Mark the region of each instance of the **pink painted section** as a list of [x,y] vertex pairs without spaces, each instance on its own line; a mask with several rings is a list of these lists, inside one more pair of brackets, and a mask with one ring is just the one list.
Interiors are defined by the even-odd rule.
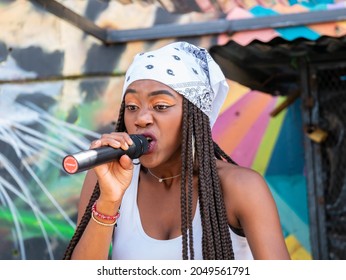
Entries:
[[251,167],[257,153],[257,151],[261,143],[263,136],[264,135],[270,120],[270,113],[274,108],[276,104],[277,98],[273,97],[268,105],[251,128],[248,133],[243,139],[240,144],[236,147],[231,156],[239,165],[247,167]]
[[[247,31],[237,32],[230,36],[226,34],[221,34],[218,38],[218,44],[221,45],[227,44],[231,39],[241,45],[245,46],[252,42],[253,40],[257,39],[263,42],[267,42],[280,35],[273,29],[268,28],[268,29],[255,30],[251,30]],[[236,7],[225,17],[230,20],[249,18],[253,18],[255,16],[248,11],[238,7]]]
[[238,120],[239,116],[239,112],[251,102],[253,97],[257,95],[255,91],[250,91],[230,107],[223,112],[218,118],[213,128],[213,136],[214,136],[216,140],[222,135],[227,127],[231,126],[234,122]]
[[249,94],[239,102],[232,106],[230,109],[223,113],[220,119],[220,123],[216,126],[214,131],[215,139],[223,150],[228,154],[232,154],[236,147],[242,142],[244,138],[257,120],[266,109],[273,98],[267,94],[262,94],[258,92],[254,91],[253,92],[249,92]]

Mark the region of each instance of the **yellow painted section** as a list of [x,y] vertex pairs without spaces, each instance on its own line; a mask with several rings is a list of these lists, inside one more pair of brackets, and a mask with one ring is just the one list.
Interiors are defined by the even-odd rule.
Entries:
[[286,237],[285,242],[292,260],[312,260],[312,256],[311,255],[299,242],[295,237],[294,235],[288,235],[290,236]]
[[229,92],[224,103],[220,111],[220,115],[222,113],[228,108],[234,104],[240,99],[247,93],[251,90],[250,89],[240,84],[230,80],[227,80],[229,87],[230,87]]
[[[275,117],[270,119],[269,123],[268,128],[265,133],[262,140],[251,168],[263,175],[265,172],[268,166],[272,152],[275,146],[278,137],[280,132],[280,129],[284,120],[287,110],[285,110]],[[279,97],[277,103],[277,104],[281,104],[284,97]]]

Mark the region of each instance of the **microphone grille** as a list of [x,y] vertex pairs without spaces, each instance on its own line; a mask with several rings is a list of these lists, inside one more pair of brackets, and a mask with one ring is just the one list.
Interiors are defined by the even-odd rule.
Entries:
[[134,143],[134,147],[133,154],[131,152],[130,158],[135,159],[133,158],[138,158],[144,154],[148,151],[149,143],[145,136],[138,134],[132,134],[134,135],[130,135],[130,136]]

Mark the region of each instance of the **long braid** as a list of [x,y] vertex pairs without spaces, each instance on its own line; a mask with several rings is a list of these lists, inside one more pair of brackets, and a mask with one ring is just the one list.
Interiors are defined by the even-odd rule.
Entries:
[[[183,119],[182,136],[183,134],[182,143],[182,170],[181,193],[181,216],[182,240],[183,244],[182,249],[182,255],[183,259],[189,259],[189,252],[190,254],[190,259],[194,259],[193,238],[193,229],[192,225],[193,219],[192,215],[193,195],[193,175],[194,170],[193,161],[193,145],[192,141],[193,129],[193,123],[189,111],[189,102],[185,99],[183,99]],[[187,187],[185,186],[187,181]]]
[[225,160],[230,163],[237,165],[238,165],[235,161],[222,150],[217,143],[213,141],[214,151],[216,158],[221,160]]
[[98,184],[96,184],[96,185],[90,199],[85,211],[85,212],[74,234],[69,243],[64,255],[63,259],[66,260],[70,260],[73,252],[80,239],[84,232],[86,227],[89,222],[91,215],[91,209],[94,202],[96,201],[100,194],[100,190]]
[[[234,255],[232,247],[232,241],[230,237],[228,220],[221,187],[220,179],[218,175],[216,163],[215,159],[212,157],[210,162],[211,166],[210,168],[212,175],[211,177],[213,182],[214,190],[214,200],[217,213],[218,221],[218,227],[219,225],[218,231],[220,234],[220,243],[219,245],[221,250],[219,253],[222,258],[230,259],[234,259]],[[208,154],[213,155],[214,149],[214,142],[211,137],[208,137],[209,141],[208,142]],[[208,118],[204,117],[204,126],[207,132],[206,134],[211,135],[210,127]],[[230,246],[225,246],[222,244],[228,244],[231,243]]]
[[[181,221],[182,243],[182,259],[188,259],[188,249],[187,242],[188,244],[187,227],[187,210],[186,203],[187,205],[186,187],[185,185],[188,172],[187,172],[187,161],[188,155],[187,157],[188,137],[188,133],[187,131],[189,126],[187,121],[183,121],[182,130],[182,151],[181,158],[182,156],[181,188]],[[183,120],[189,120],[187,106],[187,102],[183,102]]]
[[[210,165],[210,156],[207,149],[208,143],[208,136],[205,132],[205,128],[203,124],[203,115],[201,115],[199,109],[196,107],[194,107],[195,123],[201,125],[201,133],[196,137],[202,139],[200,140],[203,144],[203,146],[197,147],[196,152],[200,154],[201,162],[199,168],[199,183],[200,191],[206,193],[207,201],[203,211],[208,211],[209,215],[209,219],[210,227],[209,235],[205,237],[210,245],[209,244],[209,248],[212,248],[205,257],[207,259],[216,259],[221,258],[218,253],[216,248],[220,247],[215,243],[219,242],[220,238],[218,231],[218,228],[213,221],[217,220],[216,210],[214,206],[213,197],[213,191],[211,174]],[[203,180],[203,184],[201,183]]]
[[191,160],[187,160],[188,164],[188,205],[187,203],[188,209],[188,215],[189,237],[189,243],[190,259],[194,260],[194,254],[193,233],[193,183],[194,169],[193,148],[194,150],[192,138],[193,136],[193,125],[192,118],[189,118],[188,140],[188,151],[187,155],[189,159],[193,159]]
[[126,130],[124,119],[125,105],[124,99],[120,106],[118,118],[118,120],[116,124],[115,131],[118,132],[125,132]]
[[215,176],[213,176],[213,172],[216,172],[215,168],[216,168],[215,162],[214,158],[210,152],[210,147],[209,143],[211,139],[210,140],[209,133],[209,120],[205,114],[201,114],[202,119],[201,123],[203,128],[204,153],[209,154],[204,158],[206,158],[205,163],[202,170],[201,169],[201,174],[204,178],[208,178],[208,189],[209,197],[208,195],[209,201],[209,206],[211,215],[212,223],[213,234],[215,250],[215,257],[212,257],[218,259],[223,259],[223,255],[221,241],[221,233],[219,221],[219,215],[217,210],[218,202],[216,198],[218,193],[217,188],[219,186],[218,181],[215,180]]
[[[215,255],[214,248],[212,240],[212,226],[210,222],[205,222],[212,220],[210,216],[211,214],[209,210],[209,204],[208,198],[209,194],[204,190],[208,190],[208,187],[206,185],[206,181],[202,178],[201,171],[203,168],[203,164],[205,159],[201,150],[203,151],[204,145],[202,135],[203,133],[202,128],[199,123],[195,118],[197,113],[193,113],[194,129],[196,156],[199,173],[198,188],[198,193],[200,204],[202,224],[202,250],[204,259],[211,259]],[[195,111],[196,107],[191,104],[191,110]],[[208,209],[206,212],[204,209]]]
[[[193,120],[196,153],[199,170],[198,177],[198,192],[200,204],[203,234],[202,241],[202,250],[204,259],[233,259],[234,255],[229,231],[229,227],[219,177],[217,171],[215,157],[227,157],[224,153],[212,139],[209,118],[194,105],[190,104],[189,108],[193,113],[193,118],[188,118]],[[219,148],[216,153],[216,147]],[[188,159],[190,162],[192,159]]]
[[[67,260],[71,259],[73,251],[78,243],[84,232],[90,220],[91,216],[92,206],[96,200],[97,200],[100,195],[100,190],[98,182],[97,182],[95,186],[92,194],[90,198],[89,202],[78,226],[75,231],[75,232],[70,241],[65,251],[63,259]],[[115,131],[125,131],[124,119],[123,119],[125,107],[124,101],[123,103],[122,101],[119,112],[119,117],[116,126]]]

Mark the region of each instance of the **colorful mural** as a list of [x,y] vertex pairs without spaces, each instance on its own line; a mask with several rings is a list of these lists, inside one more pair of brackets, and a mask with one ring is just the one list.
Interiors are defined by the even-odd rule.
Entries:
[[[71,176],[63,172],[60,162],[66,154],[87,148],[91,140],[104,132],[112,130],[117,116],[123,74],[135,53],[162,45],[175,39],[146,42],[137,42],[108,46],[48,12],[32,1],[1,1],[0,2],[0,219],[0,259],[61,259],[67,244],[74,231],[78,198],[85,173]],[[268,182],[277,203],[287,244],[293,259],[310,259],[309,227],[303,154],[299,100],[276,117],[270,117],[270,112],[284,99],[251,90],[229,80],[231,88],[229,96],[213,132],[215,139],[239,164],[251,167],[263,174]],[[273,2],[286,8],[300,1],[186,1],[185,12],[181,11],[181,6],[171,5],[173,1],[160,1],[161,5],[141,4],[141,1],[103,1],[63,1],[67,7],[93,21],[101,27],[124,29],[146,27],[161,23],[183,23],[205,21],[218,18],[227,13],[229,18],[235,16],[256,16],[256,11],[273,9]],[[231,37],[227,36],[196,38],[185,38],[191,42],[208,48],[217,42],[221,44],[231,39],[246,45],[250,38],[240,34]],[[271,36],[284,36],[273,31]],[[322,28],[313,30],[321,33]],[[261,36],[265,35],[267,31],[262,31]]]
[[270,117],[275,108],[283,102],[284,97],[274,97],[260,92],[252,91],[245,87],[234,82],[230,81],[230,92],[220,115],[213,129],[214,138],[227,153],[240,165],[252,168],[264,176],[272,192],[278,208],[285,237],[292,259],[311,259],[310,249],[308,211],[305,176],[304,175],[304,156],[301,112],[299,99],[290,107],[274,117]]

